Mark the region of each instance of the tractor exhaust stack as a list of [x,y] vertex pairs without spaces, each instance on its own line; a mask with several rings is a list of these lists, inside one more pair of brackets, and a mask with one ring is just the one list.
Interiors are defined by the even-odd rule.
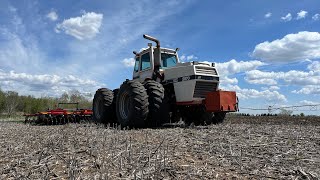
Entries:
[[160,41],[157,39],[151,36],[145,34],[142,36],[146,39],[151,40],[149,41],[154,41],[155,42],[157,46],[155,47],[160,48]]
[[154,69],[155,67],[154,71],[157,72],[159,69],[161,65],[161,57],[160,42],[159,40],[151,36],[144,34],[143,36],[144,38],[154,42],[156,43],[156,49],[154,51]]

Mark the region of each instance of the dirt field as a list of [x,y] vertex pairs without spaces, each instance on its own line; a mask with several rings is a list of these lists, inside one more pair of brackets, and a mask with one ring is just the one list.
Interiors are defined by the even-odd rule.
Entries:
[[17,123],[0,122],[0,179],[133,179],[220,179],[227,178],[244,179],[248,178],[261,179],[320,179],[320,117],[228,117],[224,124],[202,127],[129,130],[120,130],[89,124],[85,124],[57,126],[34,126]]

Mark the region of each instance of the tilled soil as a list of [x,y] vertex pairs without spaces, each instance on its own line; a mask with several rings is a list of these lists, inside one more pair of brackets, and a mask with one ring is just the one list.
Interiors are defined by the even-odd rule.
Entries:
[[133,130],[120,130],[116,128],[110,128],[92,124],[71,124],[60,126],[36,126],[14,123],[0,122],[0,179],[225,179],[298,179],[320,179],[320,117],[235,117],[229,116],[223,124],[202,127],[182,128],[147,129]]

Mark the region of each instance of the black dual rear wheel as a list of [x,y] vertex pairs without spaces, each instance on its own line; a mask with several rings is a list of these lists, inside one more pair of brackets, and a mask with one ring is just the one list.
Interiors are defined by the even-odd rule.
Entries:
[[183,112],[186,124],[189,125],[192,123],[194,123],[194,125],[203,125],[218,124],[223,123],[224,120],[226,115],[226,112],[207,112],[205,108],[205,107],[200,106],[198,107],[193,107],[185,108]]

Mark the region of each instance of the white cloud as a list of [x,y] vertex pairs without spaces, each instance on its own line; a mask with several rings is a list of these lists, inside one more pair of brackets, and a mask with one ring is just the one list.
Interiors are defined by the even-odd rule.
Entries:
[[275,40],[270,42],[266,41],[257,45],[252,53],[253,57],[268,61],[277,62],[287,62],[301,60],[313,59],[320,58],[320,33],[314,32],[303,31],[295,34],[289,34],[280,39]]
[[266,18],[270,18],[272,15],[272,13],[270,12],[267,13],[263,16]]
[[303,100],[299,102],[304,105],[315,105],[320,104],[320,102],[316,102],[307,100]]
[[287,101],[286,96],[276,91],[267,90],[259,91],[255,89],[243,89],[241,88],[237,85],[228,85],[225,87],[221,89],[223,89],[232,90],[237,92],[237,96],[241,99],[257,99],[257,98],[266,100],[271,101],[280,101],[284,102]]
[[272,85],[271,86],[265,87],[261,87],[262,90],[268,90],[273,91],[280,90],[280,87]]
[[179,57],[179,60],[182,62],[194,60],[197,60],[199,58],[194,55],[184,55],[183,53],[183,55]]
[[[7,72],[0,69],[0,85],[4,85],[4,90],[12,90],[11,87],[15,88],[19,87],[19,92],[24,94],[28,94],[31,92],[41,92],[47,95],[52,96],[57,96],[61,94],[61,92],[66,92],[74,89],[78,89],[82,92],[92,92],[103,84],[100,84],[95,81],[87,79],[78,78],[72,75],[66,75],[64,76],[45,74],[36,75],[24,73],[17,73],[13,71]],[[35,93],[38,98],[40,94]]]
[[277,81],[273,79],[266,79],[268,78],[262,79],[247,79],[246,77],[246,81],[251,84],[257,84],[272,85],[276,85],[277,83]]
[[197,60],[198,58],[194,55],[190,55],[186,57],[187,61],[193,60]]
[[222,77],[220,77],[220,83],[223,84],[237,84],[238,83],[238,79],[236,78]]
[[308,65],[307,68],[312,71],[319,72],[320,72],[320,62],[318,61],[312,61],[314,62],[310,62],[312,63]]
[[291,21],[292,20],[292,16],[291,13],[289,13],[285,16],[281,17],[282,20],[286,22]]
[[320,14],[316,13],[318,14],[313,15],[312,18],[315,22],[316,21],[320,20]]
[[238,79],[234,77],[228,77],[239,73],[244,72],[255,69],[260,66],[265,65],[265,63],[261,63],[263,62],[252,60],[254,61],[239,61],[239,62],[234,59],[230,60],[230,61],[222,63],[216,63],[216,67],[220,77],[220,83],[223,85],[232,84],[236,84],[238,83]]
[[[108,23],[103,23],[104,18],[101,18],[101,26],[99,29],[99,37],[86,42],[70,40],[69,38],[65,38],[60,41],[55,41],[56,35],[49,32],[46,24],[48,20],[45,14],[39,14],[39,6],[35,6],[25,7],[24,11],[32,18],[20,18],[19,15],[21,15],[17,9],[9,6],[8,15],[13,20],[0,26],[0,69],[7,71],[13,70],[16,72],[30,74],[40,74],[59,75],[62,77],[69,74],[82,79],[91,79],[101,83],[108,82],[108,88],[118,88],[121,82],[127,78],[131,78],[131,71],[128,71],[121,62],[125,53],[131,53],[133,49],[127,45],[143,41],[142,33],[151,33],[164,23],[165,20],[189,7],[194,1],[187,1],[177,0],[179,6],[171,2],[158,4],[159,11],[155,14],[153,9],[149,9],[143,8],[154,5],[149,1],[138,1],[135,3],[122,5],[112,13],[108,15]],[[78,17],[63,17],[67,19],[64,22],[60,13],[57,23],[60,23],[60,28],[56,29],[61,33],[66,33],[65,26],[72,29],[81,29],[85,19],[87,19],[82,17],[90,13],[82,12]],[[47,93],[47,90],[31,91],[24,85],[15,81],[4,81],[0,80],[0,87],[5,90],[13,90],[25,94],[40,95],[38,94]],[[70,19],[81,22],[79,26],[76,22],[71,24]],[[129,7],[135,11],[124,11]],[[83,92],[80,86],[77,90]],[[89,25],[89,34],[92,32]],[[29,31],[33,29],[37,29],[37,31]],[[80,37],[88,37],[81,34]],[[93,88],[92,93],[97,89]],[[55,88],[56,92],[60,88]],[[117,77],[113,76],[117,73]],[[153,17],[148,19],[147,17]],[[75,26],[69,27],[75,24]]]
[[279,83],[277,81],[281,80],[285,83],[291,85],[319,85],[320,83],[320,73],[318,72],[311,71],[307,72],[301,71],[292,70],[287,72],[266,72],[258,70],[251,70],[253,71],[246,72],[246,75],[245,80],[249,83],[254,84],[258,84],[275,85]]
[[126,66],[124,67],[134,67],[135,63],[135,62],[134,58],[126,58],[122,60],[122,64]]
[[[6,36],[6,40],[0,42],[0,68],[9,69],[15,69],[21,71],[29,71],[27,70],[35,71],[39,71],[39,65],[44,61],[45,57],[43,53],[39,48],[38,42],[30,35],[26,35],[22,38],[16,33],[4,28],[2,30],[0,27],[0,35]],[[20,28],[24,29],[23,25],[20,25],[16,28]],[[32,65],[32,68],[29,67]]]
[[320,94],[320,88],[319,84],[317,85],[309,85],[304,87],[299,90],[295,90],[291,92],[293,93],[300,94],[307,94],[305,95],[314,94]]
[[271,86],[270,85],[269,90],[278,90],[281,89],[277,86]]
[[222,63],[216,63],[216,67],[220,75],[224,76],[231,75],[242,72],[244,72],[255,69],[260,66],[262,66],[266,64],[264,63],[256,60],[250,61],[238,61],[234,59],[230,60],[230,61]]
[[80,17],[73,17],[63,21],[62,23],[56,25],[56,32],[59,33],[60,31],[64,31],[67,34],[72,36],[80,40],[89,39],[91,39],[95,37],[99,32],[99,30],[101,26],[103,18],[103,14],[96,13],[94,12],[89,12],[84,14]]
[[58,18],[58,14],[54,11],[53,10],[47,14],[46,17],[50,19],[52,21],[56,21]]
[[295,19],[300,20],[298,19],[303,19],[307,16],[308,12],[307,11],[301,10],[301,11],[297,13],[297,18]]

